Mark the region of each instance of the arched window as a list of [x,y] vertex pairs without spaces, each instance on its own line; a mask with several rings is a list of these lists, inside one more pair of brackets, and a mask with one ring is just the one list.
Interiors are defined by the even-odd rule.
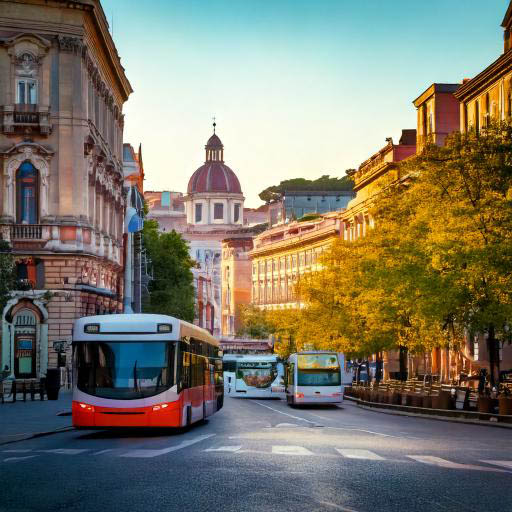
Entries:
[[23,224],[37,224],[38,222],[38,172],[35,168],[29,161],[25,161],[19,168],[16,175],[17,210],[17,222]]

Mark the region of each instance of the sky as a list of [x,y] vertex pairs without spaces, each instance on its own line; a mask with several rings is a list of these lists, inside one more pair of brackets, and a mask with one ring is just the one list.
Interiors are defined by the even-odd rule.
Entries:
[[145,190],[171,190],[185,192],[190,175],[204,162],[204,146],[212,131],[212,117],[216,116],[217,132],[223,142],[225,163],[237,173],[249,208],[261,204],[258,193],[281,180],[298,177],[313,179],[325,174],[340,177],[379,150],[390,135],[397,144],[402,128],[416,128],[416,114],[412,101],[434,82],[455,83],[478,74],[503,52],[503,31],[500,26],[509,0],[355,0],[101,0],[121,59],[134,91],[124,107],[125,119],[124,141],[142,147],[146,177]]

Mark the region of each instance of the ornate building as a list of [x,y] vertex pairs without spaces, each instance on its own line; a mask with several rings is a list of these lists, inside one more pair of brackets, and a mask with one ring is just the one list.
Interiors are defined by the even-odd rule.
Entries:
[[123,118],[122,107],[132,90],[122,67],[99,0],[67,1],[52,0],[46,1],[3,1],[0,17],[0,230],[2,238],[10,243],[17,264],[18,288],[2,313],[2,368],[8,366],[14,379],[34,378],[44,375],[48,366],[57,366],[57,355],[53,348],[55,341],[70,342],[73,319],[84,315],[121,311],[123,287],[122,257],[124,207],[122,153]]
[[191,257],[196,261],[197,265],[193,270],[195,287],[197,292],[196,307],[196,322],[199,326],[207,328],[216,336],[220,336],[222,328],[222,275],[221,271],[222,251],[222,241],[227,238],[232,239],[247,237],[252,233],[252,226],[246,222],[252,216],[257,219],[266,218],[266,212],[244,211],[244,198],[239,181],[235,173],[224,161],[224,147],[216,132],[214,122],[214,134],[208,139],[205,149],[205,162],[190,177],[185,196],[175,192],[147,192],[146,197],[150,202],[150,211],[147,217],[158,220],[161,231],[169,231],[173,229],[181,234],[189,243]]

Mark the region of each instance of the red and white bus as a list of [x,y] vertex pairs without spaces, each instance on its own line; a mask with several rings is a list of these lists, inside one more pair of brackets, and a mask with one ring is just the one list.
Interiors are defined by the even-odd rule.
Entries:
[[196,326],[169,316],[149,314],[121,314],[83,317],[75,321],[73,329],[73,392],[72,414],[73,426],[80,428],[132,427],[180,427],[187,426],[213,414],[223,406],[223,389],[222,358],[219,354],[219,343],[209,332]]

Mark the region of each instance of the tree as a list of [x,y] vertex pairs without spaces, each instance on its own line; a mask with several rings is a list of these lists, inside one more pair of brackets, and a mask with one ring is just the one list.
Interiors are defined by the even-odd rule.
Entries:
[[324,175],[315,180],[311,180],[303,178],[297,178],[281,181],[279,185],[268,187],[259,194],[260,199],[268,203],[279,199],[285,191],[352,191],[353,187],[353,182],[349,176],[344,176],[340,178],[332,177],[328,175]]
[[0,312],[2,312],[10,297],[10,294],[14,287],[15,281],[15,266],[10,247],[6,241],[0,239]]
[[382,191],[373,198],[372,216],[376,225],[365,237],[355,242],[340,242],[334,245],[320,272],[302,280],[299,289],[304,306],[302,316],[307,319],[303,335],[309,330],[320,348],[335,347],[350,354],[368,354],[394,347],[402,347],[418,354],[437,346],[459,347],[468,333],[486,333],[488,342],[492,380],[498,367],[498,342],[509,340],[512,309],[512,129],[508,122],[489,126],[483,133],[454,134],[443,147],[428,146],[421,155],[407,161],[402,168],[402,181],[382,184]]
[[194,298],[195,294],[191,269],[194,265],[194,261],[190,258],[188,244],[175,230],[168,233],[159,233],[157,220],[145,220],[143,231],[143,243],[151,263],[153,278],[149,284],[149,300],[143,304],[143,312],[170,315],[191,322],[194,318]]

